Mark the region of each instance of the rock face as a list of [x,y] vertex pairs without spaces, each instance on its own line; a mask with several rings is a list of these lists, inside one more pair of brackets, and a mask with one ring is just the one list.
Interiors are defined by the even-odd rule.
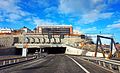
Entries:
[[13,45],[14,39],[12,35],[0,35],[0,48],[5,47],[11,47]]
[[16,48],[14,47],[12,47],[14,42],[14,39],[12,35],[0,35],[0,56],[5,55],[16,55]]

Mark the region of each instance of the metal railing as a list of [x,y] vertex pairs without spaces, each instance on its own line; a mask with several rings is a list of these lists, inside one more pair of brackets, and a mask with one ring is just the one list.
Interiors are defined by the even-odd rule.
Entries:
[[92,62],[93,62],[99,65],[109,69],[112,70],[114,70],[120,72],[120,61],[112,60],[105,59],[101,58],[87,57],[83,57],[84,59],[89,61]]
[[0,60],[0,67],[8,66],[9,65],[16,64],[22,62],[23,62],[31,60],[36,59],[36,56],[30,56],[26,57],[22,57],[18,58],[6,59]]

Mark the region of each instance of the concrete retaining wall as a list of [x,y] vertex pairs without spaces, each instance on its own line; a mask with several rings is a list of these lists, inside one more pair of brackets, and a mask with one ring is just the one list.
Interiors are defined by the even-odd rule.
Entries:
[[84,50],[79,49],[68,46],[66,46],[66,49],[65,54],[76,55],[82,55],[82,53]]
[[8,48],[0,49],[0,56],[5,55],[16,55],[16,48],[15,48],[11,47],[13,48]]
[[[65,54],[76,55],[91,56],[94,56],[95,54],[95,52],[92,52],[80,49],[68,46],[66,46],[66,49]],[[103,57],[103,54],[101,53],[97,53],[97,57]],[[107,57],[109,55],[104,55]]]

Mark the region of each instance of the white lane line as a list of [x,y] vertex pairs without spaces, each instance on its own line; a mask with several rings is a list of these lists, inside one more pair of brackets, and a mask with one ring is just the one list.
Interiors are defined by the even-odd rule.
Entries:
[[81,65],[76,61],[72,58],[68,56],[67,57],[69,58],[74,62],[81,68],[87,73],[91,73]]

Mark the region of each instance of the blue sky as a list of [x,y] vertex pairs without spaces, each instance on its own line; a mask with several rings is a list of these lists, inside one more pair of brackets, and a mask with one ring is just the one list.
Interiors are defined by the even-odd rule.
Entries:
[[24,26],[25,26],[31,29],[34,29],[36,26],[45,24],[54,25],[66,24],[69,25],[71,24],[75,30],[79,30],[80,32],[87,33],[99,33],[100,31],[103,33],[107,33],[114,34],[114,37],[117,42],[120,42],[120,33],[119,35],[120,29],[120,0],[0,0],[0,27],[6,27],[16,29],[18,29]]

